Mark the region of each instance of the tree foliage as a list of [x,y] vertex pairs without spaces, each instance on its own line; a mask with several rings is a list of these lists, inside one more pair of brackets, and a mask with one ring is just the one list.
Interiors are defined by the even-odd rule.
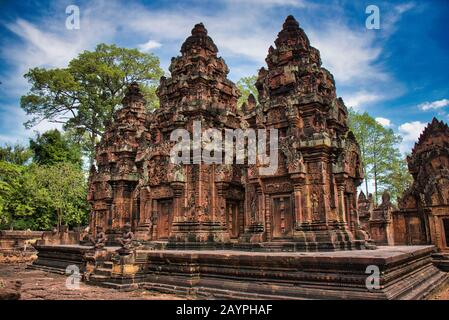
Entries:
[[[25,161],[17,161],[16,157],[5,157],[0,160],[0,228],[47,230],[51,229],[56,225],[65,224],[71,226],[87,223],[88,205],[86,200],[87,192],[87,184],[86,177],[80,165],[80,156],[74,162],[70,156],[62,157],[71,153],[63,148],[57,148],[58,143],[50,144],[46,141],[43,153],[40,149],[41,154],[38,158],[41,163]],[[33,153],[29,149],[19,146],[15,148],[26,154]],[[56,133],[52,131],[41,136],[52,136]]]
[[384,127],[380,124],[366,112],[360,114],[350,109],[349,116],[349,124],[351,129],[359,142],[365,175],[365,187],[368,194],[370,181],[374,184],[374,198],[377,203],[382,190],[388,190],[394,199],[401,195],[404,190],[411,183],[411,177],[405,165],[405,159],[401,154],[398,148],[398,144],[402,141],[402,137],[395,134],[393,130]]
[[121,48],[114,45],[99,44],[94,51],[85,51],[76,58],[72,60],[66,68],[47,69],[41,68],[33,68],[24,76],[32,86],[29,93],[21,97],[21,107],[33,118],[25,123],[28,129],[43,120],[62,123],[65,129],[72,129],[83,143],[83,148],[92,163],[97,140],[103,132],[105,124],[112,118],[113,113],[120,104],[127,86],[132,82],[138,82],[147,96],[149,107],[157,107],[155,88],[159,79],[163,72],[159,65],[159,59],[152,54],[140,52],[136,49]]
[[12,228],[14,221],[28,217],[32,215],[34,211],[34,205],[28,196],[30,190],[24,188],[24,185],[27,178],[25,167],[16,164],[3,161],[0,161],[0,225],[8,226]]
[[257,101],[258,97],[258,91],[255,85],[255,84],[257,80],[257,76],[253,75],[255,76],[244,77],[239,80],[236,84],[239,90],[240,90],[241,96],[238,101],[238,108],[240,108],[243,104],[247,102],[248,100],[249,94],[253,94]]
[[61,162],[68,162],[80,166],[82,165],[82,156],[79,144],[72,142],[68,136],[64,135],[58,130],[54,129],[55,130],[50,130],[42,134],[37,134],[36,138],[30,140],[30,149],[32,150],[35,163],[42,165],[52,165]]
[[0,147],[0,161],[2,161],[10,163],[19,165],[23,165],[28,161],[29,161],[33,154],[31,150],[19,144],[11,145],[7,144],[3,147]]
[[86,200],[87,194],[87,183],[84,175],[77,165],[66,162],[60,162],[53,165],[35,166],[31,167],[31,176],[28,183],[31,183],[36,191],[33,195],[36,200],[47,208],[52,208],[59,228],[62,224],[69,225],[79,225],[86,221],[86,215],[88,208]]

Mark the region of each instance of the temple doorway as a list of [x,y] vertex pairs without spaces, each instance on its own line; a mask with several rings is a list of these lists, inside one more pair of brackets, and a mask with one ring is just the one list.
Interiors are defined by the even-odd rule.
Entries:
[[280,239],[291,238],[293,234],[294,222],[293,224],[294,219],[291,201],[291,197],[288,195],[284,196],[276,196],[272,197],[272,235],[273,239]]
[[407,240],[407,244],[410,245],[423,245],[427,243],[424,223],[423,222],[418,216],[410,216],[406,218],[406,234],[408,238]]
[[443,237],[445,240],[445,246],[448,247],[449,247],[449,219],[443,219]]
[[239,236],[239,202],[237,201],[228,201],[227,204],[227,212],[226,219],[228,231],[231,238],[238,238]]
[[157,236],[158,240],[167,240],[170,235],[171,227],[173,219],[173,207],[171,198],[166,200],[158,200],[157,203],[158,214],[157,227]]

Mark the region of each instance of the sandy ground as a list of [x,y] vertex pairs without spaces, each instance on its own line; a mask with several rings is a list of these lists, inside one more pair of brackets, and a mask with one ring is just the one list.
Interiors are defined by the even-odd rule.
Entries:
[[[0,281],[6,282],[13,280],[22,280],[21,300],[26,300],[162,300],[170,300],[185,299],[185,297],[180,297],[175,295],[165,294],[143,290],[138,290],[127,292],[121,292],[117,290],[87,285],[81,282],[78,289],[67,289],[66,284],[67,276],[36,270],[26,269],[26,264],[0,264]],[[427,298],[430,300],[449,300],[449,283],[442,288]]]
[[143,290],[139,290],[128,292],[122,292],[112,289],[87,285],[81,282],[78,289],[70,289],[66,288],[66,283],[67,277],[63,275],[55,274],[37,270],[26,269],[26,264],[0,264],[0,280],[6,282],[12,280],[22,280],[21,300],[26,300],[160,300],[162,299],[167,300],[184,299],[175,295],[163,294]]
[[449,300],[449,283],[446,284],[446,285],[441,288],[437,291],[431,294],[428,298],[428,300]]

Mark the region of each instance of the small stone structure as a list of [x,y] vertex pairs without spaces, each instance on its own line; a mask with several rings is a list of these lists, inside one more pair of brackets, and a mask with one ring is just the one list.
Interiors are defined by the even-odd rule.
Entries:
[[17,263],[30,262],[34,261],[37,257],[37,253],[33,246],[36,242],[41,239],[43,232],[39,231],[18,231],[0,230],[0,263]]
[[399,200],[399,211],[393,213],[395,243],[412,245],[417,244],[434,244],[441,252],[449,252],[449,127],[444,123],[434,118],[430,124],[425,128],[414,147],[411,155],[407,158],[409,170],[413,177],[413,184]]

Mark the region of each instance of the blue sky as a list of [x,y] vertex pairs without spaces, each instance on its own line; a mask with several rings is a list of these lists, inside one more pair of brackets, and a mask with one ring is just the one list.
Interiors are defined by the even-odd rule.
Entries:
[[[105,42],[152,52],[160,57],[162,66],[167,72],[171,57],[179,54],[180,47],[195,23],[203,22],[217,45],[230,70],[230,78],[236,82],[240,77],[256,74],[259,68],[265,65],[264,59],[287,15],[293,14],[310,38],[312,45],[320,50],[323,63],[335,76],[338,95],[342,96],[347,106],[367,112],[403,136],[404,140],[400,147],[402,152],[409,152],[426,123],[434,116],[449,122],[449,44],[447,32],[447,20],[449,16],[449,2],[444,0],[424,1],[351,1],[274,0],[156,1],[0,1],[0,95],[0,144],[19,142],[26,143],[36,130],[41,132],[58,126],[45,122],[28,131],[22,125],[28,118],[19,106],[19,97],[27,92],[28,86],[22,75],[31,67],[62,67],[81,51],[93,49],[97,43]],[[380,10],[380,30],[369,30],[364,26],[367,15],[364,11],[368,5],[377,5]],[[73,4],[80,8],[80,30],[65,29],[66,7]]]

